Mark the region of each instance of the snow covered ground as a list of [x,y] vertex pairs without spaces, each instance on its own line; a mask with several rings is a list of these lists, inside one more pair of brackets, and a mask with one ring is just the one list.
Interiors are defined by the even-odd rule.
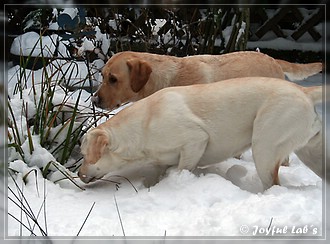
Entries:
[[[86,185],[77,180],[84,190],[79,189],[66,179],[55,184],[48,180],[43,180],[38,167],[28,167],[20,159],[10,163],[9,167],[21,172],[14,177],[16,184],[9,176],[8,180],[9,196],[17,202],[14,195],[19,195],[17,185],[23,191],[26,198],[24,204],[29,206],[36,216],[41,227],[49,236],[60,236],[68,238],[77,235],[93,204],[95,204],[79,236],[118,238],[125,236],[152,236],[160,238],[181,236],[218,237],[216,238],[230,237],[243,238],[247,236],[285,236],[290,238],[306,236],[312,238],[321,236],[324,231],[323,213],[322,180],[311,171],[292,153],[290,160],[290,167],[281,167],[280,174],[281,186],[275,186],[261,194],[261,184],[256,172],[252,157],[251,151],[246,151],[241,160],[235,159],[229,159],[204,171],[195,174],[185,171],[178,173],[171,170],[157,185],[147,188],[142,184],[142,179],[134,179],[129,177],[134,187],[126,180],[115,177],[109,177],[110,180],[122,182],[118,190],[115,183],[101,181]],[[13,237],[22,235],[27,236],[31,234],[27,229],[21,227],[17,220],[8,216],[8,236]],[[8,212],[28,225],[25,215],[12,201],[8,201]],[[309,85],[321,84],[323,75],[319,74],[308,80],[300,83]],[[47,156],[43,150],[36,150],[34,156],[41,159]],[[28,183],[23,184],[22,177],[32,170],[36,168],[37,178],[33,172],[24,180]],[[40,231],[36,226],[33,231],[37,235],[41,235]],[[88,99],[89,93],[85,92],[83,100]],[[14,73],[14,67],[8,71],[10,75]]]
[[[44,180],[39,169],[35,166],[28,167],[22,160],[12,160],[8,166],[20,173],[8,178],[8,213],[13,216],[6,216],[8,239],[16,239],[20,236],[31,236],[30,232],[16,220],[21,221],[38,236],[45,234],[51,237],[71,240],[75,236],[96,239],[130,239],[158,239],[163,242],[177,238],[224,239],[228,238],[241,239],[251,238],[300,239],[305,238],[309,239],[322,238],[325,233],[325,212],[324,197],[325,183],[302,163],[294,154],[290,154],[290,167],[280,167],[280,176],[281,186],[275,186],[261,193],[261,183],[257,175],[250,150],[245,152],[240,160],[234,158],[197,172],[183,171],[179,173],[170,169],[162,180],[154,186],[145,188],[140,177],[128,177],[130,181],[111,175],[107,179],[122,183],[118,185],[108,181],[98,181],[89,185],[85,185],[77,179],[81,189],[72,184],[69,180],[62,180],[55,183],[49,180]],[[8,71],[8,86],[9,94],[13,91],[17,77],[17,67],[11,67]],[[323,84],[325,78],[320,74],[298,83],[306,86]],[[30,213],[34,214],[40,227],[36,226],[21,210],[21,203],[15,204],[10,199],[24,204]],[[49,156],[42,150],[35,150],[34,156],[39,160]],[[80,64],[77,74],[79,80],[88,72]],[[89,105],[89,93],[83,92],[81,101]],[[34,72],[35,77],[30,76],[28,83],[43,73]],[[22,108],[17,106],[16,114],[20,114]],[[25,199],[17,199],[22,191]],[[274,47],[275,43],[271,42],[268,47]],[[318,106],[318,112],[322,114],[322,109]],[[22,178],[30,172],[27,177]]]
[[[198,176],[190,172],[186,171],[179,173],[172,171],[166,177],[153,187],[145,188],[139,180],[131,181],[137,191],[127,182],[123,181],[119,189],[112,183],[101,181],[85,186],[81,184],[85,190],[80,190],[67,181],[63,181],[59,184],[55,184],[47,180],[45,182],[40,175],[35,179],[35,174],[30,174],[27,185],[23,184],[20,173],[16,178],[17,184],[23,186],[24,196],[36,215],[41,208],[39,219],[40,223],[50,236],[76,236],[91,206],[96,203],[82,231],[80,236],[129,236],[219,236],[266,236],[265,230],[269,227],[280,229],[288,228],[286,233],[279,233],[278,236],[315,236],[322,235],[322,181],[308,169],[292,154],[290,167],[282,167],[280,173],[281,186],[275,186],[263,193],[255,193],[261,189],[261,184],[256,173],[250,152],[246,152],[242,160],[232,159],[215,166],[207,172]],[[21,231],[20,224],[10,217],[8,223],[8,236],[19,236]],[[31,170],[23,163],[19,161],[11,163],[10,167],[22,170],[23,174]],[[18,207],[9,202],[8,211],[18,218],[22,213]],[[17,193],[16,185],[10,178],[7,186]],[[23,236],[31,234],[23,229]],[[121,180],[116,177],[109,177],[114,181]],[[13,194],[9,192],[9,196],[14,199]],[[41,233],[35,228],[36,235]]]

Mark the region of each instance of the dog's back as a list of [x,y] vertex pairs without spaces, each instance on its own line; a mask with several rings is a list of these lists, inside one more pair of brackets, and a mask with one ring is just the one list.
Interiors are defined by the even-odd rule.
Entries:
[[[98,169],[104,174],[133,165],[140,165],[150,164],[162,166],[178,165],[178,169],[185,169],[192,170],[199,166],[204,166],[222,161],[244,151],[251,146],[257,171],[265,189],[279,183],[278,176],[278,170],[281,162],[292,152],[299,149],[305,145],[320,131],[321,123],[314,109],[314,104],[322,93],[320,88],[304,88],[281,79],[256,77],[240,78],[213,83],[190,86],[165,88],[148,97],[137,102],[123,110],[99,127],[108,134],[108,148],[105,155],[101,156],[101,163],[96,162],[93,167]],[[85,171],[80,175],[88,175],[88,167],[84,166]]]
[[[150,106],[155,103],[154,99],[162,106],[157,108],[169,110],[174,117],[168,119],[164,118],[158,119],[166,121],[170,120],[174,123],[166,126],[175,127],[182,122],[187,120],[187,113],[179,109],[187,106],[191,112],[189,120],[196,120],[199,125],[209,136],[208,142],[204,152],[198,163],[201,166],[219,162],[243,152],[251,146],[257,170],[265,188],[269,188],[273,184],[278,184],[278,178],[277,174],[280,163],[292,152],[306,145],[311,138],[318,133],[322,125],[314,109],[314,102],[318,100],[314,97],[320,96],[321,88],[304,88],[283,80],[268,78],[241,78],[204,85],[189,86],[178,88],[169,88],[161,91],[150,99]],[[192,131],[181,124],[183,130]],[[312,166],[308,161],[308,166]],[[319,164],[322,162],[313,162]]]

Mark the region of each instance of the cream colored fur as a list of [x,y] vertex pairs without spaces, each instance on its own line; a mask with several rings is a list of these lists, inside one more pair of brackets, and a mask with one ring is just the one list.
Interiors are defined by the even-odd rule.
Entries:
[[119,170],[132,167],[144,167],[148,165],[166,167],[176,165],[179,170],[185,169],[192,170],[198,167],[217,163],[244,152],[247,148],[252,147],[253,156],[257,171],[265,189],[279,183],[278,170],[280,164],[291,152],[296,151],[301,153],[302,160],[320,176],[322,168],[321,158],[313,153],[299,151],[304,147],[312,151],[320,152],[318,143],[322,127],[321,122],[314,109],[315,103],[319,102],[322,96],[322,87],[304,88],[284,80],[272,78],[250,77],[248,78],[239,78],[208,84],[167,88],[137,102],[121,111],[106,122],[88,132],[82,144],[82,153],[84,157],[84,161],[79,171],[80,178],[86,183],[100,178],[109,173],[114,173]]

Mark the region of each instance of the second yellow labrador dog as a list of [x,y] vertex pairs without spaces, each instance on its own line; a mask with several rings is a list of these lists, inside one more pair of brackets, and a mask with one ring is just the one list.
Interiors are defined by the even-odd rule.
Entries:
[[[321,155],[316,155],[323,150],[320,145],[322,124],[313,106],[322,99],[322,87],[313,87],[305,88],[281,79],[258,77],[247,78],[239,78],[208,84],[166,88],[159,91],[148,97],[137,102],[121,111],[106,122],[89,131],[84,138],[81,149],[84,156],[84,160],[78,174],[82,181],[86,183],[100,178],[109,173],[132,167],[143,167],[147,165],[166,167],[177,165],[179,170],[183,169],[192,170],[198,167],[217,163],[241,153],[251,147],[257,171],[265,189],[279,183],[278,174],[280,163],[293,151],[300,152],[305,163],[317,174],[321,175],[322,168]],[[305,146],[309,151],[304,151]]]
[[322,70],[322,63],[296,64],[276,59],[262,53],[251,51],[241,52],[237,52],[221,55],[199,55],[180,58],[171,56],[137,52],[126,51],[115,54],[106,64],[102,69],[103,80],[102,84],[92,98],[92,102],[97,106],[106,109],[112,110],[127,102],[133,102],[148,96],[153,93],[165,87],[190,85],[201,83],[210,83],[233,78],[258,76],[279,78],[284,79],[285,75],[291,80],[300,80],[312,75],[318,73]]

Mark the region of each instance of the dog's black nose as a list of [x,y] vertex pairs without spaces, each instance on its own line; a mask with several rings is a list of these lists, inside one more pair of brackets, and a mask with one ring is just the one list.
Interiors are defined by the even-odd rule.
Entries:
[[91,177],[85,176],[87,175],[83,174],[79,171],[78,172],[78,176],[80,179],[82,181],[87,184],[88,183],[91,181]]

